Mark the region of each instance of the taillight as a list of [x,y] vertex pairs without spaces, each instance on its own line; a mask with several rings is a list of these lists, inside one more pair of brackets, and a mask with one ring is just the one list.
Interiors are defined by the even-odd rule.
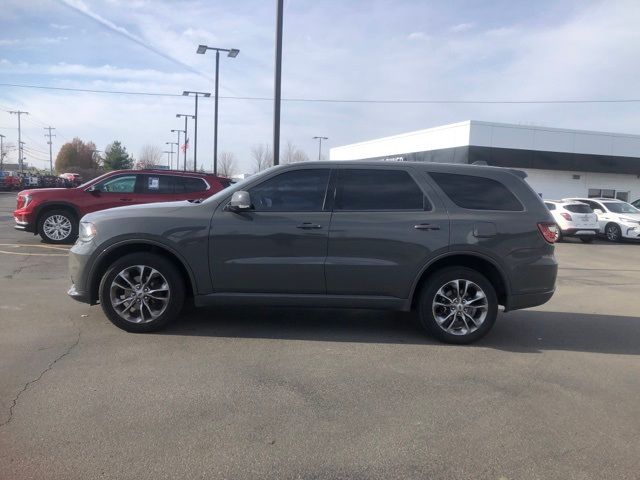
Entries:
[[552,244],[556,242],[558,235],[559,230],[557,225],[554,223],[548,223],[545,222],[537,224],[539,230],[545,241]]
[[568,221],[572,221],[572,218],[570,214],[566,213],[560,213],[560,214],[564,219]]

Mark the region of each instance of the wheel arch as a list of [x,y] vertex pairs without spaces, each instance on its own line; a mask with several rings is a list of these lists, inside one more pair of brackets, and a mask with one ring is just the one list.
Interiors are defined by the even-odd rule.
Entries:
[[75,217],[78,222],[81,217],[80,213],[75,205],[67,202],[63,202],[53,201],[54,202],[49,202],[39,205],[35,213],[35,224],[37,229],[43,215],[47,212],[53,210],[59,209],[66,210],[70,211]]
[[89,273],[88,282],[90,298],[90,303],[95,304],[99,297],[99,287],[102,277],[112,263],[117,259],[132,253],[145,252],[159,254],[173,263],[179,271],[184,281],[185,287],[185,292],[187,297],[193,297],[197,291],[194,274],[179,254],[169,247],[161,243],[144,239],[146,240],[132,240],[115,244],[102,251],[94,263]]
[[424,266],[413,285],[410,296],[410,305],[412,309],[416,307],[419,294],[423,286],[434,273],[448,267],[466,267],[477,271],[488,279],[495,288],[499,304],[507,307],[508,299],[510,292],[510,286],[506,276],[501,268],[494,260],[482,255],[471,253],[458,253],[452,252],[436,259]]

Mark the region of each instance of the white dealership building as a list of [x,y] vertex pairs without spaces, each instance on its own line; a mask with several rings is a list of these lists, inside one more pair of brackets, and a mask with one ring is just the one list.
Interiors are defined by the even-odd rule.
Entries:
[[331,148],[330,160],[347,160],[368,159],[398,161],[422,161],[448,163],[467,163],[484,162],[489,165],[516,168],[527,172],[529,185],[545,199],[557,199],[567,197],[606,197],[632,201],[640,198],[640,135],[636,135],[497,123],[472,120]]

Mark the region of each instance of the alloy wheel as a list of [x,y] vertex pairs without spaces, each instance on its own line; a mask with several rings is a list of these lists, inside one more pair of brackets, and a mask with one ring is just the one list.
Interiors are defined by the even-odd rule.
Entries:
[[611,224],[613,225],[608,225],[606,228],[606,233],[607,239],[614,242],[619,240],[621,234],[618,226]]
[[110,288],[110,301],[113,308],[120,317],[128,322],[140,324],[152,322],[164,313],[168,306],[171,299],[171,293],[169,284],[164,276],[157,270],[147,265],[132,265],[119,272],[112,281]]
[[487,296],[483,290],[476,283],[463,279],[457,279],[448,282],[440,287],[433,299],[432,308],[434,318],[441,329],[453,335],[463,336],[474,332],[479,329],[487,317],[489,306]]
[[43,221],[42,228],[45,235],[50,239],[56,241],[62,241],[69,237],[72,231],[72,225],[71,220],[63,215],[56,214],[48,217]]

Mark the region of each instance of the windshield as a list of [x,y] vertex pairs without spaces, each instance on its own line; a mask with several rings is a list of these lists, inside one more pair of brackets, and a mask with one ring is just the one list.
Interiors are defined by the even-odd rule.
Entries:
[[602,202],[608,210],[614,213],[631,214],[640,214],[640,210],[627,203],[621,202]]
[[108,172],[85,182],[77,187],[78,188],[84,188],[97,181],[109,174],[111,172]]

